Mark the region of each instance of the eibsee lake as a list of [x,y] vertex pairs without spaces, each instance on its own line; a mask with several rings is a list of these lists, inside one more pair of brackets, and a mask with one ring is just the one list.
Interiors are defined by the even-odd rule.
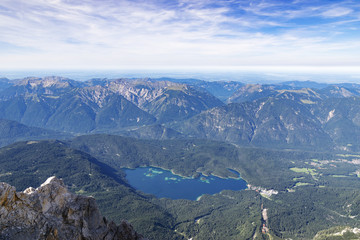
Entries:
[[202,176],[198,178],[186,178],[173,174],[169,171],[158,168],[150,167],[141,167],[134,169],[124,169],[126,174],[126,178],[131,186],[145,193],[152,194],[159,198],[184,199],[196,200],[200,196],[203,194],[213,194],[221,192],[223,190],[242,190],[247,188],[247,182],[240,178],[236,179],[224,179],[213,176]]

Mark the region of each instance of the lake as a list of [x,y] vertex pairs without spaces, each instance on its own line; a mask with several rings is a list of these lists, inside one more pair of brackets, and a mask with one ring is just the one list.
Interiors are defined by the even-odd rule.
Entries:
[[171,171],[153,167],[142,167],[134,169],[124,169],[126,174],[126,178],[131,186],[145,193],[152,194],[159,198],[184,199],[196,200],[200,196],[203,194],[213,194],[221,192],[223,190],[242,190],[247,188],[247,182],[240,178],[236,179],[224,179],[213,176],[202,176],[198,178],[187,178],[172,174]]

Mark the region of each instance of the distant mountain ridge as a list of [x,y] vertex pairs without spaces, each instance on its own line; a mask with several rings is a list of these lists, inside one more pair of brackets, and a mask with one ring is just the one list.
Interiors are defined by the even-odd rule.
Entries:
[[153,79],[94,79],[82,82],[60,77],[52,77],[38,78],[32,77],[14,81],[3,80],[13,84],[0,93],[0,118],[12,120],[31,127],[37,127],[76,134],[91,133],[112,133],[149,139],[202,138],[231,142],[237,144],[262,147],[291,148],[297,147],[339,149],[346,151],[355,151],[360,148],[360,142],[351,131],[360,132],[358,117],[359,110],[356,104],[360,96],[360,84],[322,84],[308,81],[304,82],[293,81],[276,84],[244,84],[236,82],[207,82],[196,79],[173,79],[169,78]]
[[34,78],[28,78],[17,82],[13,85],[0,93],[0,117],[20,122],[31,126],[42,127],[60,131],[84,133],[94,131],[106,131],[110,129],[114,131],[129,127],[149,125],[159,122],[163,122],[186,119],[204,110],[224,104],[219,100],[205,91],[196,89],[187,85],[163,81],[161,82],[144,79],[131,80],[127,79],[120,79],[96,84],[87,82],[79,83],[75,81],[58,77],[49,77],[44,79]]
[[224,102],[238,89],[244,85],[243,83],[235,81],[207,81],[196,79],[181,79],[167,78],[163,77],[165,78],[154,79],[154,80],[161,81],[167,81],[185,84],[193,86],[207,90],[210,93]]
[[251,102],[235,103],[224,106],[211,109],[204,112],[190,119],[178,124],[174,124],[172,127],[182,133],[194,137],[199,136],[205,138],[213,139],[232,142],[237,144],[279,148],[280,147],[299,147],[303,146],[310,147],[314,147],[333,148],[333,143],[331,137],[324,131],[320,121],[311,112],[307,107],[303,104],[291,99],[275,98],[267,98]]
[[227,102],[232,103],[237,103],[257,100],[262,98],[275,97],[279,97],[279,95],[293,93],[300,97],[301,93],[306,98],[312,97],[311,98],[317,100],[324,100],[330,98],[339,98],[356,97],[360,97],[360,90],[356,84],[354,85],[343,84],[335,85],[324,85],[324,88],[312,88],[306,87],[302,88],[296,87],[290,87],[293,85],[275,85],[263,84],[265,85],[257,84],[246,84],[233,93],[228,99]]
[[0,119],[0,147],[19,141],[29,140],[52,139],[62,139],[71,137],[71,134],[66,134],[59,132],[40,128],[34,127],[30,127],[19,123],[15,121]]
[[11,86],[12,84],[10,80],[6,78],[0,78],[0,91],[2,91],[2,90],[7,88]]

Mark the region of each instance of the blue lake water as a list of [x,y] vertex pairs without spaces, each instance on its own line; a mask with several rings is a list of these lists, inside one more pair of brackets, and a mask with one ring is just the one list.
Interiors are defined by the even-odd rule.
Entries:
[[198,178],[186,178],[173,174],[169,171],[158,168],[150,167],[140,167],[142,168],[130,169],[124,169],[126,174],[126,178],[131,186],[143,192],[152,194],[159,198],[184,199],[196,200],[200,196],[203,194],[213,194],[221,192],[223,190],[242,190],[247,188],[247,183],[242,179],[224,179],[213,176],[202,176]]

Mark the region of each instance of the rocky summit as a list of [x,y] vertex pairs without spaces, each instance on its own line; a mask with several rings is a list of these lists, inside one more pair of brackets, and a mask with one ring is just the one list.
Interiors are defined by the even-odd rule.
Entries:
[[69,240],[76,239],[106,239],[137,240],[144,239],[141,235],[136,233],[132,226],[124,220],[119,226],[114,223],[101,216],[94,198],[70,193],[65,186],[63,181],[54,177],[50,177],[39,187],[35,189],[31,187],[22,192],[16,192],[16,188],[6,183],[0,183],[0,239],[20,239],[24,240],[31,239],[48,239],[46,240],[65,239]]

